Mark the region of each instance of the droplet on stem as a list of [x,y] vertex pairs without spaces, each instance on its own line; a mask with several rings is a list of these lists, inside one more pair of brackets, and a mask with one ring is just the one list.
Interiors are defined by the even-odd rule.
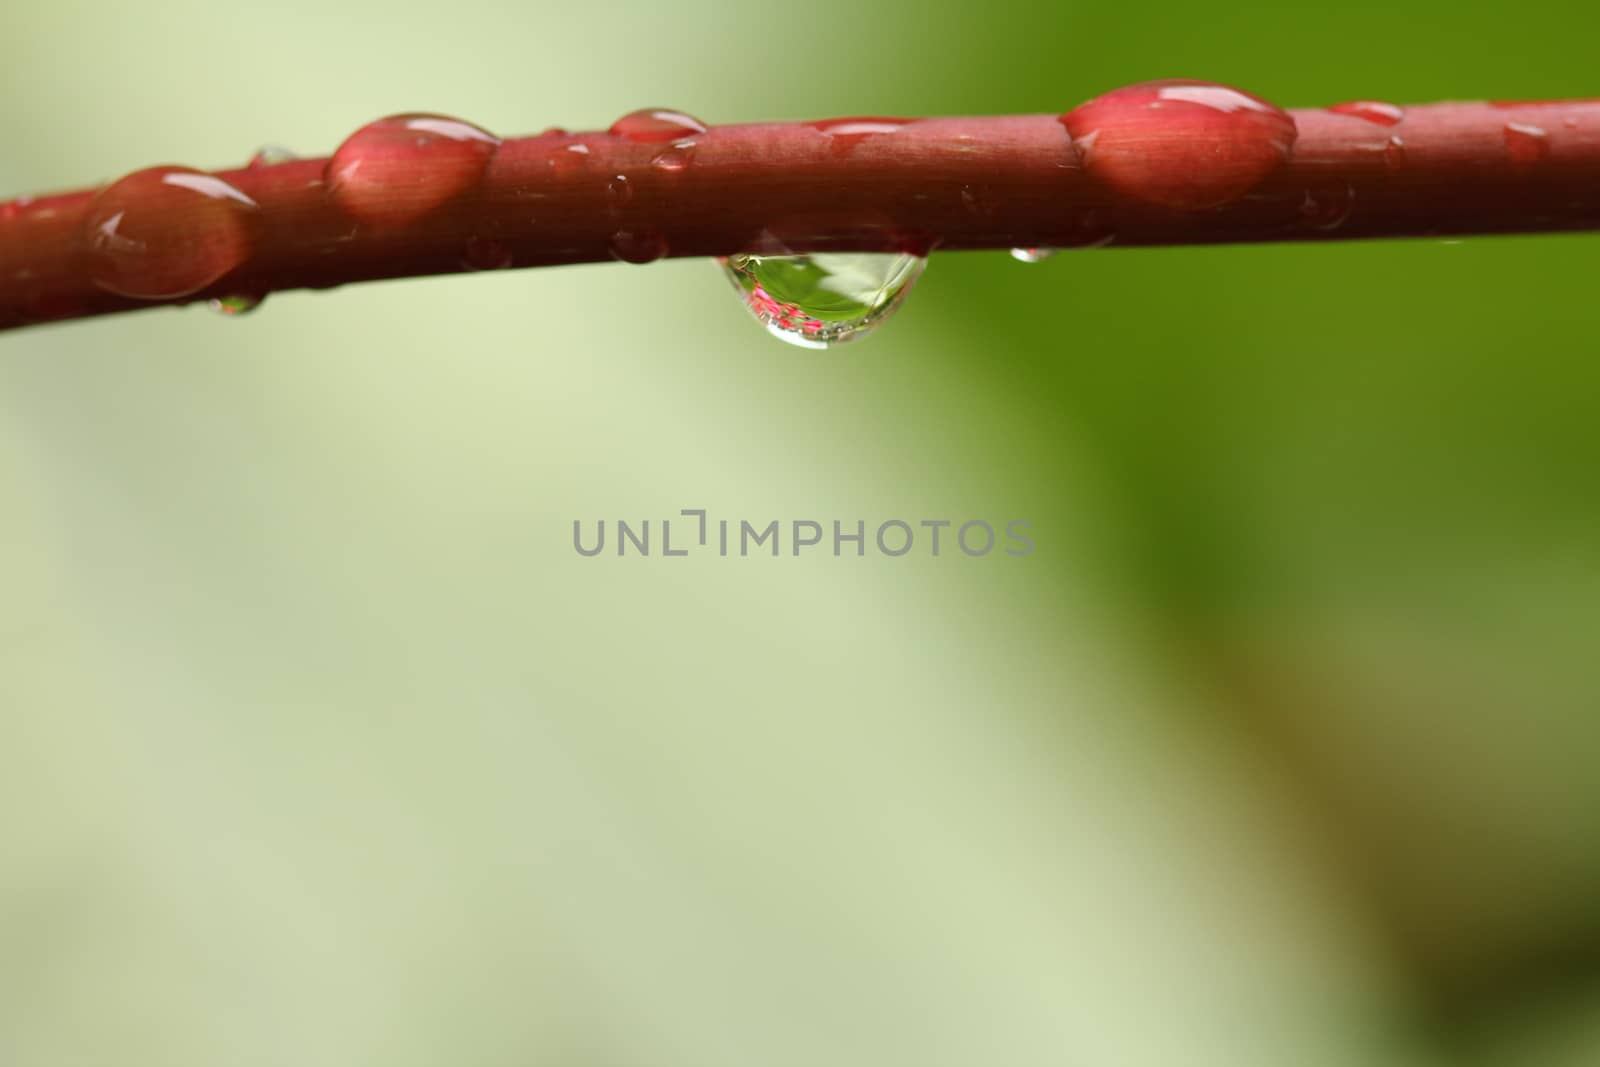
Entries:
[[1131,197],[1183,211],[1196,211],[1228,204],[1253,189],[1288,160],[1298,132],[1292,116],[1269,102],[1228,86],[1196,81],[1159,81],[1122,88],[1087,102],[1060,118],[1090,176]]
[[610,238],[609,247],[613,257],[624,262],[640,265],[651,263],[666,256],[669,250],[667,239],[660,230],[650,225],[616,231]]
[[91,281],[108,292],[139,299],[175,299],[202,290],[246,262],[252,247],[260,209],[250,197],[221,179],[186,167],[160,166],[134,172],[100,191],[86,213],[80,235]]
[[666,109],[651,108],[634,111],[616,120],[609,129],[609,133],[633,142],[650,143],[662,143],[675,141],[707,132],[707,126],[699,120],[683,112]]
[[1506,124],[1503,134],[1508,153],[1514,167],[1520,170],[1530,169],[1546,159],[1550,152],[1550,143],[1547,131],[1536,125],[1514,122]]
[[469,123],[445,116],[426,114],[402,114],[375,121],[355,132],[337,149],[326,165],[325,179],[333,198],[350,215],[371,225],[392,226],[408,224],[471,192],[479,183],[500,142],[495,136]]
[[297,160],[299,157],[289,149],[276,145],[265,145],[258,149],[248,162],[247,169],[256,169],[264,167],[277,165]]
[[870,333],[901,306],[926,264],[924,257],[900,253],[817,253],[805,255],[734,255],[719,262],[749,312],[775,337],[798,346],[818,349],[859,339]]

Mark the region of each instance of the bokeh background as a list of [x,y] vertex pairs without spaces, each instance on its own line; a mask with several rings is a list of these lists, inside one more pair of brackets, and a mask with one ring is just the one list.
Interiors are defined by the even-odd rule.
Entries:
[[[818,355],[770,341],[706,262],[600,266],[401,282],[274,297],[247,319],[165,310],[0,336],[0,1062],[10,1067],[473,1065],[1495,1065],[1566,1067],[1600,1062],[1600,525],[1596,275],[1600,237],[1086,252],[1027,267],[997,253],[937,256],[900,316],[860,346]],[[1181,75],[1231,82],[1285,104],[1598,95],[1591,3],[1091,4],[661,4],[61,2],[0,9],[0,195],[80,186],[156,162],[235,166],[263,142],[323,155],[363,121],[402,110],[442,110],[505,134],[600,126],[641,105],[678,106],[715,123],[832,115],[1052,112],[1129,81]],[[1038,546],[1032,557],[580,559],[570,523],[668,517],[689,506],[729,517],[1029,520]]]

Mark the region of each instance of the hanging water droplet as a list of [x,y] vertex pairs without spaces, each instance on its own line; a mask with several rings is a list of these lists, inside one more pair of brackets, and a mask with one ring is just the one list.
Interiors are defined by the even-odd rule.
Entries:
[[491,238],[475,237],[468,241],[463,252],[462,264],[467,270],[479,271],[503,269],[510,267],[513,261],[513,255],[510,249],[500,242]]
[[632,229],[620,230],[611,236],[609,243],[610,251],[615,258],[625,262],[641,265],[653,262],[666,256],[669,250],[667,239],[660,230],[648,225]]
[[789,343],[808,348],[824,348],[864,337],[900,306],[925,267],[925,258],[901,253],[817,253],[806,255],[763,256],[740,254],[719,261],[750,313],[773,335]]
[[333,197],[347,213],[362,221],[377,225],[401,225],[415,221],[475,189],[501,142],[491,134],[465,121],[432,114],[403,114],[380,119],[361,128],[343,142],[326,164],[325,180]]
[[652,143],[675,141],[707,132],[707,126],[699,120],[683,112],[665,109],[641,109],[623,116],[613,123],[608,132],[613,135],[635,142]]
[[1038,263],[1050,258],[1056,254],[1058,250],[1054,248],[1044,247],[1017,247],[1010,250],[1011,257],[1021,262],[1028,263]]
[[265,145],[258,149],[248,162],[247,169],[254,169],[296,161],[299,157],[289,149],[276,145]]
[[213,311],[229,317],[236,317],[250,313],[262,305],[266,298],[265,294],[255,293],[240,293],[232,295],[210,299],[207,306]]
[[1352,101],[1328,107],[1328,112],[1359,118],[1378,125],[1389,127],[1396,125],[1404,119],[1404,110],[1400,107],[1390,103],[1375,101]]
[[260,210],[254,200],[218,177],[187,168],[165,166],[136,171],[99,191],[85,216],[80,233],[92,282],[110,293],[141,299],[175,299],[202,290],[242,264],[250,254]]
[[1287,161],[1298,134],[1294,118],[1273,104],[1231,87],[1211,83],[1179,80],[1146,83],[1119,89],[1084,104],[1060,117],[1084,166],[1095,179],[1130,196],[1178,210],[1196,211],[1228,204],[1253,189]]
[[1536,125],[1512,122],[1506,125],[1503,132],[1505,144],[1514,167],[1520,170],[1529,170],[1547,158],[1550,152],[1550,145],[1547,131]]

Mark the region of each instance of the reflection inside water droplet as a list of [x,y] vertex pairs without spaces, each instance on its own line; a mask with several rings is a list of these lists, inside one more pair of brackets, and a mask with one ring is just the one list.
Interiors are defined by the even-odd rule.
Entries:
[[1058,250],[1054,248],[1042,247],[1017,247],[1010,250],[1011,257],[1021,262],[1028,263],[1038,263],[1050,258],[1056,254]]
[[737,255],[721,260],[722,268],[752,315],[775,337],[801,347],[818,349],[863,338],[898,309],[925,267],[925,258],[901,253],[816,253],[807,255]]
[[208,300],[207,306],[213,311],[229,317],[236,317],[250,313],[262,305],[266,299],[265,294],[253,293],[241,293]]

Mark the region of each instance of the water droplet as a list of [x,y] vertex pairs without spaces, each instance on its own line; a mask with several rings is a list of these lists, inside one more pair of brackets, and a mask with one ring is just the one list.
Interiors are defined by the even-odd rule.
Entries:
[[475,237],[468,241],[463,252],[462,263],[466,269],[477,271],[502,269],[510,267],[513,261],[512,252],[502,243],[491,238]]
[[1336,182],[1306,190],[1300,209],[1301,219],[1312,229],[1327,232],[1336,230],[1347,222],[1354,210],[1356,195],[1353,186],[1346,182]]
[[669,250],[668,243],[663,232],[653,227],[646,226],[637,228],[617,231],[610,239],[610,250],[613,256],[622,261],[635,264],[648,264],[666,256]]
[[440,115],[404,114],[378,120],[356,131],[337,149],[326,165],[325,179],[334,198],[347,213],[364,222],[379,225],[404,225],[427,215],[475,189],[500,143],[493,135],[469,123]]
[[609,181],[607,187],[607,195],[613,214],[619,213],[632,201],[634,194],[634,188],[625,175],[617,174]]
[[1389,103],[1374,101],[1353,101],[1329,107],[1327,110],[1333,113],[1359,118],[1378,125],[1389,127],[1396,125],[1403,120],[1405,113],[1401,107]]
[[807,255],[762,256],[743,254],[721,259],[721,265],[751,314],[774,336],[801,347],[822,348],[864,337],[899,307],[926,266],[924,257],[895,253],[816,253]]
[[1192,81],[1159,81],[1121,88],[1082,105],[1060,118],[1088,172],[1102,183],[1138,199],[1185,211],[1217,207],[1242,197],[1287,161],[1298,132],[1293,118],[1277,106],[1228,86]]
[[1017,247],[1010,250],[1011,257],[1021,262],[1028,263],[1038,263],[1050,258],[1056,254],[1058,250],[1054,248],[1042,247]]
[[1520,123],[1508,123],[1503,130],[1505,143],[1513,166],[1520,170],[1530,169],[1547,158],[1550,152],[1550,145],[1547,131],[1536,125]]
[[1403,169],[1407,163],[1407,155],[1403,138],[1397,135],[1390,137],[1383,150],[1387,169],[1394,173]]
[[664,109],[641,109],[625,115],[612,124],[608,133],[634,142],[653,143],[671,142],[707,132],[707,127],[703,122],[683,112]]
[[266,145],[258,149],[248,162],[247,169],[254,169],[296,161],[299,157],[289,149],[276,145]]
[[679,173],[687,168],[691,162],[696,144],[693,140],[680,140],[653,156],[650,164],[658,170],[671,174]]
[[265,294],[255,293],[241,293],[208,300],[208,307],[213,311],[229,317],[236,317],[250,313],[262,305],[266,299]]
[[553,175],[563,178],[573,177],[586,171],[590,164],[590,150],[586,145],[577,143],[560,146],[549,157],[549,165]]
[[810,125],[830,138],[830,151],[837,156],[847,155],[867,139],[877,136],[892,134],[914,121],[906,118],[890,117],[850,117],[816,121]]
[[564,137],[569,135],[569,131],[562,127],[556,126],[551,126],[542,131],[538,136],[545,137]]
[[100,288],[119,295],[142,299],[176,299],[207,287],[242,264],[250,253],[259,212],[254,200],[219,178],[188,168],[164,166],[134,172],[100,191],[86,213],[80,238],[86,251],[90,278]]

